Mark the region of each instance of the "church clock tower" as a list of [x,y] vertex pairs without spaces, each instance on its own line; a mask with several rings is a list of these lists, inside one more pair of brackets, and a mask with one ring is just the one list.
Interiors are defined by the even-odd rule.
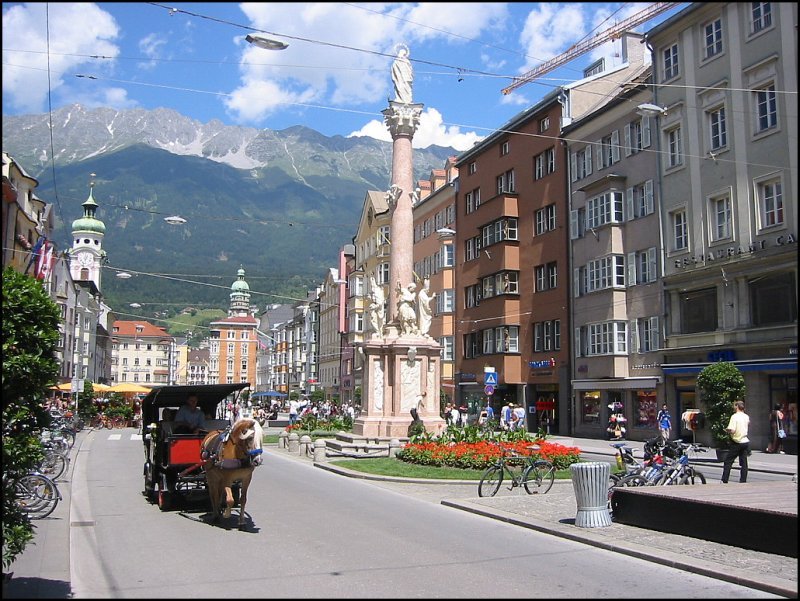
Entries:
[[93,281],[99,292],[101,288],[101,264],[106,255],[102,247],[102,243],[105,232],[105,224],[94,216],[98,206],[93,197],[94,180],[90,184],[90,193],[88,198],[83,204],[84,216],[73,221],[72,228],[73,243],[70,253],[70,269],[73,279],[77,281]]

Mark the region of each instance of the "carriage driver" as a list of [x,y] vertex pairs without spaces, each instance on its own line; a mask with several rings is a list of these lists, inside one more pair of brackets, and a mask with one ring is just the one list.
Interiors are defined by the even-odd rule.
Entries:
[[196,434],[206,430],[205,417],[202,409],[198,408],[198,397],[192,394],[188,396],[185,404],[181,406],[175,418],[175,427],[173,431],[176,433],[191,433]]

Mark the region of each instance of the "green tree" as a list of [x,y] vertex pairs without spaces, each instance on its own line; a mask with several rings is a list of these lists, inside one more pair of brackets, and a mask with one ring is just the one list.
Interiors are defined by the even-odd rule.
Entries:
[[746,389],[743,373],[732,362],[716,362],[705,367],[698,376],[697,383],[701,393],[701,398],[706,408],[706,419],[709,425],[713,441],[717,448],[723,448],[727,446],[730,439],[728,434],[725,430],[734,411],[733,403],[737,400],[744,400]]
[[58,326],[60,315],[57,305],[48,297],[39,281],[9,268],[3,270],[2,293],[3,327],[2,386],[2,442],[3,504],[2,528],[3,540],[3,569],[7,568],[34,537],[34,527],[26,515],[19,511],[14,501],[13,480],[33,468],[43,455],[38,429],[49,424],[50,419],[45,409],[46,387],[56,381],[59,369],[55,354],[59,338]]

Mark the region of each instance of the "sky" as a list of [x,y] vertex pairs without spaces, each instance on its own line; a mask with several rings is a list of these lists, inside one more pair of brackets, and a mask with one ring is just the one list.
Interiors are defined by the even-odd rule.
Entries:
[[[619,43],[608,42],[505,95],[501,91],[518,76],[653,3],[411,3],[174,3],[58,3],[3,3],[2,111],[4,115],[41,114],[75,103],[90,107],[171,109],[205,124],[215,118],[225,124],[278,130],[302,124],[327,136],[366,135],[390,141],[381,112],[394,97],[390,69],[400,43],[408,46],[413,67],[413,102],[424,104],[420,124],[413,140],[415,148],[435,144],[464,151],[557,87],[581,79],[584,68],[603,56],[609,64],[619,64]],[[283,51],[263,50],[244,41],[250,32],[289,44]],[[687,5],[679,3],[633,30],[642,34]]]

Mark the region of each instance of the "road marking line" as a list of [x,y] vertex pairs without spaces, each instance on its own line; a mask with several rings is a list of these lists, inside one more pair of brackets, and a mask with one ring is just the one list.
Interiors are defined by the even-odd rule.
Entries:
[[120,440],[121,438],[121,434],[111,434],[108,436],[108,440]]

